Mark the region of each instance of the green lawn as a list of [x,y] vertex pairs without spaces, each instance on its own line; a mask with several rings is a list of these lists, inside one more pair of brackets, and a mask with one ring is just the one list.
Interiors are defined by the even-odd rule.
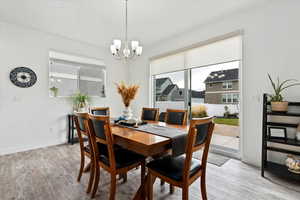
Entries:
[[223,124],[235,126],[239,126],[239,119],[235,119],[223,118],[215,118],[214,121],[214,123],[219,124]]

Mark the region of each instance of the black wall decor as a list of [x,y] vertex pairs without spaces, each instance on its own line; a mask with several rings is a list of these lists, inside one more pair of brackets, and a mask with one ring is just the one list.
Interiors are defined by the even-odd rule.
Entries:
[[18,67],[14,69],[10,72],[10,79],[13,84],[19,87],[23,88],[27,88],[32,86],[36,83],[37,79],[37,77],[34,71],[29,68],[25,67]]

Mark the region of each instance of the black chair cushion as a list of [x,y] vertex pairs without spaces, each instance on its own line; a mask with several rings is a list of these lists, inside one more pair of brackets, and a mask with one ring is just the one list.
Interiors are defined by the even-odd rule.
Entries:
[[96,136],[102,139],[106,140],[105,132],[104,130],[104,126],[105,122],[104,121],[96,120],[92,119],[91,121],[92,121],[93,126]]
[[155,121],[156,119],[155,120],[156,116],[156,112],[158,111],[154,110],[144,110],[143,113],[142,120],[148,120]]
[[165,120],[166,112],[161,112],[159,116],[159,121],[161,122],[165,122]]
[[102,115],[106,116],[107,114],[107,110],[91,110],[92,114],[95,115]]
[[169,112],[168,115],[167,123],[171,124],[175,124],[182,125],[183,123],[185,113],[183,112]]
[[[116,167],[117,169],[127,167],[133,164],[140,162],[145,159],[144,156],[140,155],[117,146],[114,150],[116,165]],[[104,163],[105,165],[109,166],[109,159],[107,147],[104,145],[106,147],[101,146],[100,155],[100,161]]]
[[[173,157],[169,155],[153,161],[148,164],[147,167],[160,174],[176,181],[182,181],[183,177],[183,172],[185,160],[185,155],[182,155],[177,157]],[[190,173],[190,177],[194,175],[196,173],[201,169],[200,161],[192,158],[191,162]]]
[[208,132],[209,124],[211,123],[205,123],[207,124],[202,124],[196,125],[197,134],[196,138],[195,145],[199,145],[204,143],[205,142],[206,142]]

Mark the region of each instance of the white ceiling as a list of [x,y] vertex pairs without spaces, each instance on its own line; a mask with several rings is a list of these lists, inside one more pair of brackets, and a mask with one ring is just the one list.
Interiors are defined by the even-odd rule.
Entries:
[[[113,38],[119,38],[124,36],[124,0],[0,0],[0,20],[12,23],[30,27],[55,34],[101,46],[107,46]],[[143,45],[148,45],[178,33],[183,32],[212,19],[223,16],[242,9],[257,5],[268,0],[129,0],[128,4],[129,14],[129,39],[137,39],[141,41]]]

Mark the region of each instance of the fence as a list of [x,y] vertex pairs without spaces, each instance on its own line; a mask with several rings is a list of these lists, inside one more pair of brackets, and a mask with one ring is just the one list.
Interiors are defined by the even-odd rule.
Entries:
[[[207,108],[207,114],[210,116],[223,116],[225,111],[225,108],[223,107],[227,106],[229,110],[230,113],[239,113],[239,105],[237,104],[212,104],[198,103],[192,102],[192,106],[203,105]],[[160,109],[160,112],[162,112],[166,111],[167,108],[174,109],[184,109],[184,102],[182,101],[157,101],[154,106]]]

